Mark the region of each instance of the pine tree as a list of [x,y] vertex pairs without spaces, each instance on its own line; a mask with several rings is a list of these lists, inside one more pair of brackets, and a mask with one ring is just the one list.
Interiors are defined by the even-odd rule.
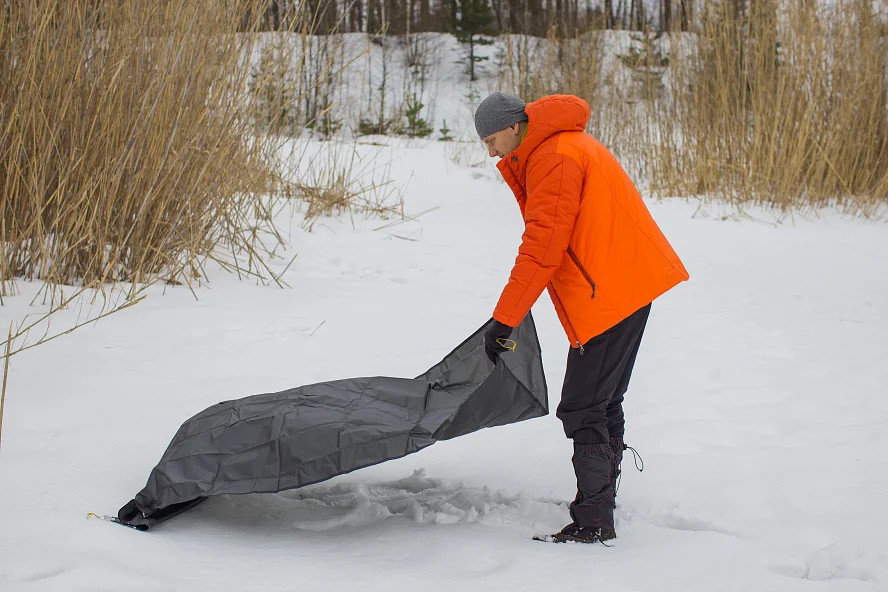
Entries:
[[469,75],[472,82],[477,80],[475,69],[476,63],[484,61],[489,58],[476,55],[476,45],[489,45],[494,42],[490,37],[496,33],[494,26],[495,17],[488,0],[453,0],[454,4],[453,27],[453,33],[456,38],[465,48]]
[[426,120],[420,116],[422,111],[425,106],[418,97],[414,93],[412,97],[408,97],[406,101],[405,114],[407,121],[405,132],[406,136],[417,138],[423,138],[429,136],[433,131],[433,129]]

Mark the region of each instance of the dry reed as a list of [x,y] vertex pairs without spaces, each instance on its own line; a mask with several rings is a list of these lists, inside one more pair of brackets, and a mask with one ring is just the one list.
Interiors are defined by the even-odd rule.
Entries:
[[[65,0],[8,0],[0,9],[0,165],[0,298],[16,291],[15,278],[40,279],[46,311],[13,324],[2,344],[3,373],[0,397],[0,431],[10,357],[139,303],[139,292],[156,281],[188,284],[205,279],[208,259],[239,275],[282,283],[265,262],[284,243],[273,222],[278,205],[293,182],[282,177],[287,165],[283,143],[309,126],[331,134],[331,80],[335,77],[337,37],[318,40],[311,35],[318,20],[308,7],[287,15],[278,33],[263,35],[271,0]],[[363,188],[349,176],[340,173],[337,181],[362,210],[389,211],[366,196],[381,195],[381,184]],[[82,309],[71,327],[52,333],[51,320],[78,301]],[[309,178],[299,183],[305,197],[317,190]],[[101,299],[99,312],[91,309],[84,318],[82,306]],[[43,336],[29,337],[42,328]]]
[[751,2],[747,11],[736,11],[729,3],[713,3],[703,15],[697,53],[681,60],[682,52],[673,51],[671,97],[658,106],[660,141],[655,147],[653,186],[660,194],[713,194],[737,204],[751,203],[774,206],[784,211],[838,205],[850,212],[868,216],[877,212],[888,200],[888,92],[886,38],[867,0],[840,0],[834,4]]
[[614,44],[619,42],[623,33],[609,30],[595,30],[571,37],[553,28],[545,39],[522,36],[505,36],[501,59],[500,87],[529,101],[550,94],[571,94],[581,97],[589,103],[591,110],[587,131],[608,147],[634,176],[646,176],[648,159],[640,157],[647,149],[651,140],[640,99],[650,85],[634,76],[633,72],[624,67],[613,50]]
[[376,217],[385,220],[404,217],[404,204],[401,189],[393,184],[390,175],[390,161],[384,158],[382,146],[375,147],[360,144],[356,141],[350,145],[344,142],[325,143],[314,153],[301,155],[300,164],[296,171],[296,179],[287,180],[287,195],[302,201],[306,207],[303,218],[303,227],[311,231],[319,218],[343,213]]
[[[274,136],[254,134],[258,107],[248,90],[274,81],[250,80],[251,34],[260,24],[249,19],[258,2],[201,0],[121,0],[113,3],[90,0],[11,0],[0,13],[0,174],[0,276],[4,289],[12,278],[40,279],[55,284],[99,285],[110,282],[130,282],[133,290],[158,280],[189,283],[204,276],[204,262],[211,258],[249,275],[266,278],[269,272],[262,262],[262,237],[276,237],[269,200],[257,198],[276,192],[279,141]],[[245,252],[249,263],[245,269],[236,259]]]
[[759,0],[747,3],[718,0],[706,3],[696,35],[637,33],[631,47],[617,49],[619,60],[612,59],[620,39],[611,31],[595,31],[573,38],[552,35],[544,42],[507,37],[501,86],[529,100],[554,92],[574,93],[589,101],[593,115],[588,131],[609,147],[633,174],[649,182],[654,193],[663,196],[701,196],[738,205],[754,204],[794,211],[837,205],[853,214],[878,215],[888,202],[888,39],[884,14],[875,14],[869,0],[838,0],[830,5]]

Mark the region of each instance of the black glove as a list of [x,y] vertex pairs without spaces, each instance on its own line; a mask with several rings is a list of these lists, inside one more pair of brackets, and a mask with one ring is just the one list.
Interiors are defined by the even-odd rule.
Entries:
[[513,328],[492,318],[492,323],[486,331],[484,336],[485,342],[485,350],[491,361],[495,364],[497,356],[505,351],[509,351],[514,348],[505,346],[496,340],[505,340],[509,338],[513,330]]

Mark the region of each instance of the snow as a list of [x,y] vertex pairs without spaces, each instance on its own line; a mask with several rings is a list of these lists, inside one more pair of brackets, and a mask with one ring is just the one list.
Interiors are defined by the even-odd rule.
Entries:
[[[874,590],[888,587],[886,422],[888,418],[886,351],[888,276],[878,255],[888,248],[885,226],[824,213],[823,218],[779,225],[697,211],[698,204],[676,199],[648,203],[693,277],[655,303],[627,401],[628,441],[645,457],[643,474],[624,461],[615,547],[542,545],[529,536],[563,527],[574,485],[568,443],[555,416],[484,431],[305,489],[270,495],[215,498],[146,534],[85,518],[88,511],[112,514],[138,491],[181,421],[220,400],[336,378],[366,375],[414,376],[433,364],[487,319],[505,280],[521,233],[520,214],[494,168],[455,164],[453,144],[390,141],[391,171],[402,189],[408,214],[428,213],[393,226],[377,219],[326,218],[306,233],[295,209],[280,213],[297,258],[284,277],[292,289],[258,286],[217,271],[195,301],[186,287],[158,288],[134,308],[12,359],[0,462],[0,590],[168,590],[399,589],[406,586],[435,590],[474,589],[528,590],[593,585],[615,590]],[[545,295],[535,307],[553,407],[557,404],[567,344]],[[36,284],[20,283],[22,295],[7,299],[3,319],[25,314]]]
[[[12,358],[0,454],[0,591],[437,590],[830,591],[888,589],[888,431],[888,346],[888,275],[884,259],[888,244],[885,222],[855,220],[832,211],[775,224],[768,212],[739,213],[684,200],[647,201],[652,212],[690,271],[691,279],[655,302],[626,402],[627,440],[645,459],[643,474],[624,461],[614,546],[544,545],[529,538],[566,525],[575,484],[570,461],[571,447],[554,415],[441,442],[421,452],[315,485],[274,495],[218,496],[145,534],[86,517],[87,513],[113,514],[138,491],[182,421],[219,401],[331,379],[372,375],[412,377],[425,371],[488,319],[514,259],[523,226],[514,200],[479,144],[366,138],[356,147],[363,160],[392,178],[408,214],[405,221],[343,216],[318,220],[311,232],[302,227],[299,207],[283,209],[278,220],[291,248],[271,265],[282,274],[290,289],[257,285],[214,269],[195,299],[186,286],[153,287],[144,303]],[[546,295],[534,307],[553,409],[557,406],[568,344]],[[42,308],[28,306],[40,285],[20,281],[20,295],[3,299],[0,327]],[[62,312],[54,328],[70,326],[77,312]],[[457,90],[439,112],[459,110]]]

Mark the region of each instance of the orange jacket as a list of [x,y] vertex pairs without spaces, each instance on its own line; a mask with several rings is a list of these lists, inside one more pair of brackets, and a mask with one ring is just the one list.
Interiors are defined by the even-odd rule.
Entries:
[[616,324],[690,276],[652,218],[636,188],[610,151],[584,131],[591,112],[586,101],[570,95],[551,95],[527,105],[528,128],[520,147],[499,161],[498,168],[516,196],[525,222],[525,229],[516,262],[493,314],[495,319],[512,327],[519,324],[546,287],[573,348],[578,347]]

